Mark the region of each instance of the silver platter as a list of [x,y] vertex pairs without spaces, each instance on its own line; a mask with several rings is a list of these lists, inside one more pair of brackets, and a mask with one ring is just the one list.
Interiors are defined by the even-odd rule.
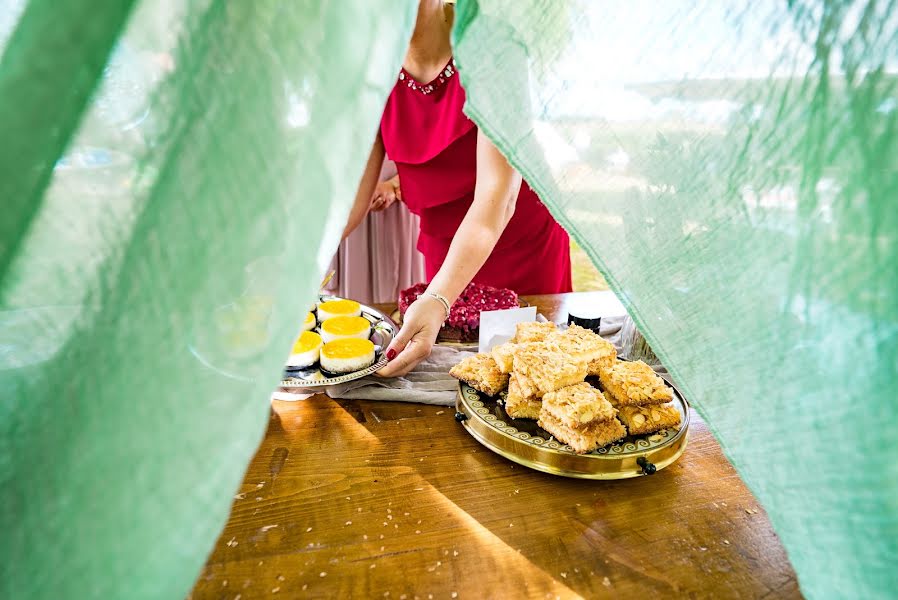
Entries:
[[[279,384],[281,388],[292,389],[315,389],[327,386],[349,382],[372,374],[387,364],[385,353],[399,329],[390,317],[370,306],[361,305],[361,316],[367,319],[372,325],[372,334],[370,338],[375,347],[375,362],[367,368],[349,373],[337,375],[327,373],[322,371],[317,363],[310,367],[300,368],[286,367],[284,378]],[[320,302],[343,299],[335,296],[323,295],[319,297]]]

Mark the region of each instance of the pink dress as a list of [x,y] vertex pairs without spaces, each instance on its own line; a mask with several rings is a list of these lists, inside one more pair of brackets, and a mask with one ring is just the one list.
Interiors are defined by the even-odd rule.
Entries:
[[[453,237],[473,200],[476,177],[477,126],[463,114],[465,94],[455,70],[454,61],[450,61],[438,77],[429,84],[419,84],[403,69],[387,101],[380,128],[387,155],[396,163],[400,178],[403,201],[413,213],[421,217],[417,247],[424,256],[428,281],[435,275],[445,260]],[[571,270],[569,237],[525,181],[518,196],[515,213],[487,261],[474,278],[474,282],[511,289],[520,294],[558,293],[571,291]]]
[[[415,248],[419,228],[418,217],[412,214],[401,203],[397,202],[384,211],[369,213],[359,226],[341,243],[330,267],[336,272],[327,287],[326,292],[365,303],[395,303],[400,291],[424,280],[426,276],[423,256]],[[396,175],[395,164],[386,159],[380,174],[380,181],[384,181]]]

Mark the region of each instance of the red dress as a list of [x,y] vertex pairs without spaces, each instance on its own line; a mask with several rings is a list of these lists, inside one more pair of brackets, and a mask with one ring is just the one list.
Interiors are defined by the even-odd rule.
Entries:
[[[453,237],[473,200],[476,177],[476,154],[477,126],[462,113],[466,95],[451,61],[431,84],[419,84],[403,69],[387,101],[380,128],[386,154],[396,163],[401,183],[402,199],[411,211],[420,217],[420,233],[417,247],[424,256],[428,280],[432,279],[444,262]],[[524,182],[519,193],[514,214],[490,256],[473,280],[478,283],[511,289],[520,294],[558,293],[571,291],[571,270],[569,237],[562,227],[557,223],[532,189]]]

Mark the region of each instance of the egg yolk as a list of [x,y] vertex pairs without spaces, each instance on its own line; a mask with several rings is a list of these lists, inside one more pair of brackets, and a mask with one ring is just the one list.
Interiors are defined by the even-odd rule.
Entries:
[[308,331],[304,331],[293,346],[292,354],[298,354],[307,352],[321,345],[322,341],[320,335],[314,332]]
[[362,317],[336,317],[325,320],[322,324],[321,329],[336,335],[352,335],[366,330],[370,328],[370,322],[366,319]]
[[367,355],[374,351],[374,344],[369,340],[365,340],[354,338],[347,339],[337,340],[324,345],[321,352],[328,357],[333,359],[346,358],[352,358]]
[[329,313],[334,314],[352,314],[358,312],[360,309],[360,303],[350,300],[334,300],[325,302],[320,305],[320,308]]
[[307,325],[311,324],[315,322],[315,317],[312,312],[308,312],[306,317],[305,318],[305,325]]

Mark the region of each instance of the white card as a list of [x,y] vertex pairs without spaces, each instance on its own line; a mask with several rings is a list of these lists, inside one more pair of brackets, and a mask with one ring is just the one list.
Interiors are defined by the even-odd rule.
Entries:
[[536,306],[495,311],[485,311],[480,313],[479,346],[479,352],[488,352],[494,347],[510,340],[515,334],[517,323],[536,321]]

